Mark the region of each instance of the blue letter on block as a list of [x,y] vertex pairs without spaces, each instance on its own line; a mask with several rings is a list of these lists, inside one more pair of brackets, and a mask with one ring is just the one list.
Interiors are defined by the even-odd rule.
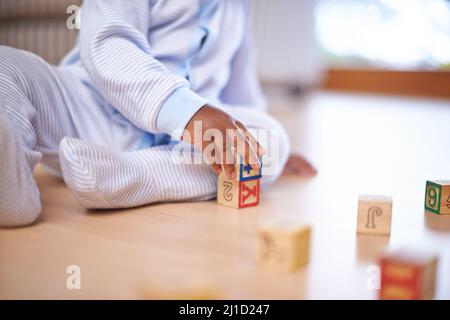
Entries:
[[258,170],[253,169],[250,165],[251,164],[243,164],[242,158],[241,160],[239,174],[239,180],[241,181],[245,181],[257,179],[260,179],[262,175],[261,168]]

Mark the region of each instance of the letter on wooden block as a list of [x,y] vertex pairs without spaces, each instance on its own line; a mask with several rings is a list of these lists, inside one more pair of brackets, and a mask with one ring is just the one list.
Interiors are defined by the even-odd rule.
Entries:
[[[247,181],[251,180],[260,179],[262,176],[262,172],[261,168],[258,170],[253,169],[250,165],[251,164],[246,164],[242,163],[242,158],[239,163],[238,160],[235,164],[236,177],[235,180],[240,181]],[[223,172],[222,174],[221,172],[221,176],[226,179],[226,177]],[[261,161],[262,164],[262,158],[260,161]]]
[[436,272],[437,266],[437,257],[429,253],[403,249],[383,256],[380,262],[381,272],[381,288],[379,292],[379,299],[409,300],[426,299],[433,299],[435,291]]
[[425,204],[425,209],[433,213],[439,214],[443,214],[445,215],[450,214],[450,180],[445,181],[427,181],[426,185]]
[[236,181],[231,179],[227,179],[222,176],[219,176],[218,181],[218,185],[217,202],[223,205],[235,208],[242,208],[246,207],[255,206],[259,204],[260,181],[259,179],[246,181]]
[[258,250],[257,254],[259,263],[263,266],[274,270],[283,271],[292,271],[301,267],[307,264],[309,259],[309,252],[311,228],[308,226],[298,224],[291,221],[274,221],[264,223],[260,227],[258,237]]
[[237,171],[236,171],[240,181],[246,181],[256,179],[260,179],[261,177],[261,168],[258,170],[253,169],[250,165],[251,164],[242,164],[242,163],[237,165]]
[[391,227],[392,205],[392,198],[387,196],[367,195],[360,195],[358,205],[357,233],[362,234],[389,235]]

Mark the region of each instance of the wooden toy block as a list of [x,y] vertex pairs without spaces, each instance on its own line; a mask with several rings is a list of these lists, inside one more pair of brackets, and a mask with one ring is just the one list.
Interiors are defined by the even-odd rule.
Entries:
[[435,255],[428,253],[403,249],[386,255],[382,257],[380,262],[381,272],[381,287],[379,293],[379,299],[405,300],[433,299],[435,290],[437,259]]
[[385,235],[390,235],[392,210],[392,198],[388,196],[368,195],[360,195],[358,205],[357,233],[360,234]]
[[259,264],[270,269],[278,271],[293,271],[307,264],[309,260],[309,253],[311,229],[309,226],[303,225],[287,220],[282,220],[278,221],[275,220],[261,224],[258,234],[258,244],[257,257]]
[[245,181],[236,181],[231,179],[227,179],[222,176],[219,176],[218,181],[218,185],[217,202],[223,205],[235,208],[242,208],[259,205],[260,179]]
[[442,180],[438,181],[427,181],[426,184],[425,205],[425,209],[433,213],[438,214],[446,215],[450,214],[450,180]]
[[[262,172],[261,168],[258,170],[253,169],[250,165],[251,164],[245,164],[243,163],[243,159],[241,158],[240,160],[236,161],[235,166],[236,176],[235,180],[238,181],[247,181],[251,180],[260,179],[262,176]],[[225,178],[226,178],[223,172],[221,176]],[[262,158],[260,161],[261,161],[262,164]]]
[[241,164],[237,164],[236,172],[238,173],[237,175],[240,181],[246,181],[256,179],[260,179],[262,175],[261,172],[261,168],[258,170],[253,169],[250,165],[251,164],[247,164],[239,163]]

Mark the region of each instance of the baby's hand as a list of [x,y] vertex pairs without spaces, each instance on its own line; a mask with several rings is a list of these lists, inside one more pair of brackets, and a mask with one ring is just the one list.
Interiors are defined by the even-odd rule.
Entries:
[[183,141],[193,144],[199,149],[203,151],[209,160],[214,171],[219,174],[223,171],[228,178],[234,179],[236,175],[235,169],[236,153],[244,158],[244,164],[248,164],[255,169],[259,169],[261,165],[259,159],[266,152],[253,136],[249,133],[244,125],[226,113],[210,105],[205,105],[194,115],[187,125],[185,129],[189,134],[183,136]]

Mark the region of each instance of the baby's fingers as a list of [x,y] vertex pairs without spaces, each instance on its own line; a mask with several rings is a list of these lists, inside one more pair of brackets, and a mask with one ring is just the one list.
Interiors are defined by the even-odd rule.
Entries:
[[222,166],[220,164],[214,163],[210,165],[212,166],[211,167],[214,172],[218,175],[220,175],[222,172]]
[[239,134],[240,132],[239,138],[237,142],[238,148],[238,152],[244,157],[245,163],[249,163],[253,169],[259,169],[261,165],[260,160],[261,156],[265,154],[265,150],[257,141],[241,122],[236,121],[236,125],[239,129]]
[[234,156],[231,145],[224,143],[221,150],[220,155],[220,159],[222,168],[227,178],[234,179],[236,176],[235,167],[234,162],[235,164]]
[[205,157],[208,161],[208,164],[210,164],[213,171],[218,175],[220,175],[222,171],[222,167],[220,163],[220,159],[219,152],[216,152],[217,148],[217,147],[215,144],[214,147],[212,150],[210,155]]

